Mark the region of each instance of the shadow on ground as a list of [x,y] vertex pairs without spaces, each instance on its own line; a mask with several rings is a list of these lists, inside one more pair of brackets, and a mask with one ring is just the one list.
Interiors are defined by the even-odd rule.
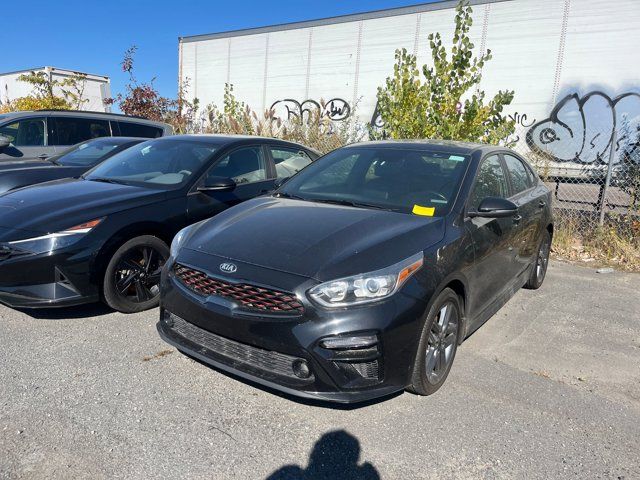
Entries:
[[59,320],[70,319],[76,319],[87,318],[106,315],[110,314],[114,312],[111,308],[102,303],[94,303],[90,304],[61,308],[17,309],[21,312],[35,319]]
[[324,434],[315,444],[309,458],[309,462],[306,468],[296,465],[287,465],[282,467],[268,476],[266,480],[306,480],[339,479],[379,480],[380,476],[376,468],[369,461],[359,465],[361,447],[358,439],[344,430],[339,430]]

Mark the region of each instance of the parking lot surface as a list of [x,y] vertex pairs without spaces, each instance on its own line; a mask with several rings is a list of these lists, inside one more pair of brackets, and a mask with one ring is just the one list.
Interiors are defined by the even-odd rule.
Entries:
[[158,310],[126,316],[97,305],[64,310],[20,312],[0,306],[0,478],[276,478],[640,478],[640,275],[616,273],[600,274],[594,270],[553,262],[544,285],[539,291],[522,290],[460,348],[445,386],[430,398],[405,393],[374,403],[349,408],[303,402],[278,395],[218,372],[185,356],[161,341],[155,329]]

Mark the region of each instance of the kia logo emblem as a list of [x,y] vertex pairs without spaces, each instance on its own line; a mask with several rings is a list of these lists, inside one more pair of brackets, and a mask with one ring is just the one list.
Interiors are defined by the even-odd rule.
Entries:
[[233,273],[237,271],[237,267],[235,264],[231,263],[224,263],[219,266],[219,267],[222,272],[229,273]]

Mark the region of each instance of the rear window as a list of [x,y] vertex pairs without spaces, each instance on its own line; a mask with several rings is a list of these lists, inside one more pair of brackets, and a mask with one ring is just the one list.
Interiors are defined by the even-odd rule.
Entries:
[[[117,125],[117,135],[129,137],[152,138],[157,138],[162,136],[163,130],[157,127],[148,125],[130,122],[117,121],[111,123]],[[116,135],[115,131],[113,135]]]

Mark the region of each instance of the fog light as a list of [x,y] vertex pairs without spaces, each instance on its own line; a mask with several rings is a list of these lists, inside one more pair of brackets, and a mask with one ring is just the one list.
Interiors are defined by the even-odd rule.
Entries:
[[302,379],[306,379],[310,377],[311,373],[308,364],[305,360],[300,359],[296,359],[292,364],[292,369],[294,374],[298,377]]
[[166,325],[171,328],[174,325],[173,314],[166,310],[164,312],[164,320]]
[[368,335],[361,335],[339,336],[327,338],[323,339],[320,343],[320,346],[327,349],[356,349],[372,347],[378,343],[378,339],[376,335],[370,334]]

